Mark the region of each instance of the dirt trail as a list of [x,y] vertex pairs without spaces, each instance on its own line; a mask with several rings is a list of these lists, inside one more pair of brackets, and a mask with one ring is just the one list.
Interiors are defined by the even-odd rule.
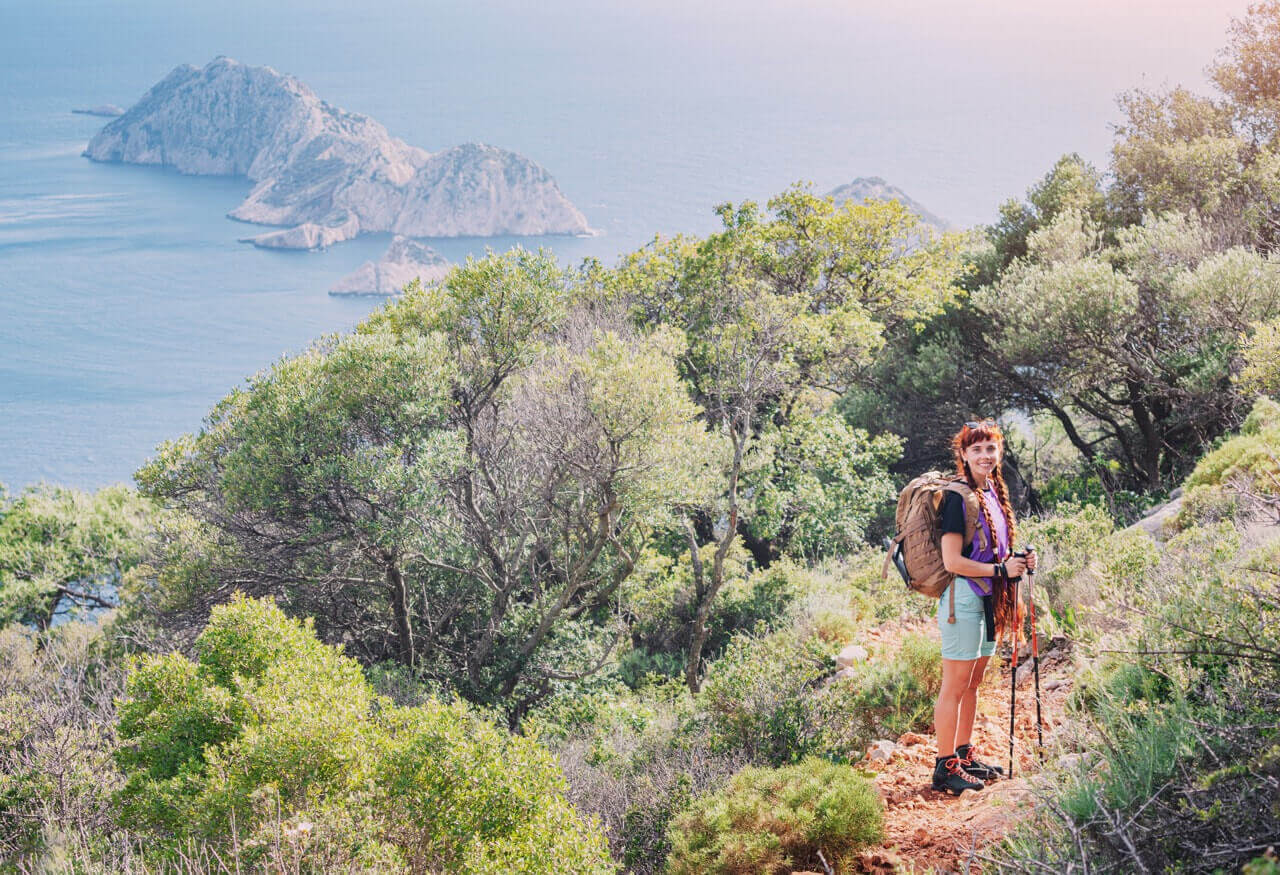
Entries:
[[[896,740],[897,746],[887,761],[868,759],[862,765],[876,772],[874,781],[886,803],[886,843],[862,855],[862,871],[879,873],[902,872],[911,873],[965,871],[973,851],[1001,837],[1036,804],[1025,779],[1037,771],[1034,687],[1030,659],[1019,673],[1014,751],[1014,777],[994,781],[981,792],[965,792],[959,797],[931,790],[931,776],[937,750],[933,734],[908,733]],[[980,759],[1009,769],[1009,667],[993,659],[980,690],[973,742]],[[1072,686],[1070,644],[1063,639],[1040,641],[1041,708],[1045,745],[1051,748],[1054,732],[1063,721],[1064,704]],[[936,622],[931,619],[889,623],[867,633],[864,644],[887,651],[895,649],[904,634],[914,632],[938,637]]]

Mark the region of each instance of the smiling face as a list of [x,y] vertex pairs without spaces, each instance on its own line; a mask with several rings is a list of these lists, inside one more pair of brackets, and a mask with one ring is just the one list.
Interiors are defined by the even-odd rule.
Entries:
[[989,439],[982,439],[963,448],[962,457],[976,477],[983,478],[990,476],[992,472],[1001,461],[1003,445],[1001,440]]

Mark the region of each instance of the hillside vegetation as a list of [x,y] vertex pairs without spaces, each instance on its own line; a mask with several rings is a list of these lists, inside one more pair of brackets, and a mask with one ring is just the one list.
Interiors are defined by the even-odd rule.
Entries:
[[[1280,411],[1275,338],[1280,330],[1280,3],[1268,3],[1237,22],[1213,72],[1217,94],[1130,92],[1107,169],[1065,155],[990,227],[936,236],[898,202],[834,203],[797,185],[768,202],[720,205],[721,230],[702,238],[658,238],[614,264],[559,265],[551,255],[518,249],[466,262],[434,286],[414,285],[352,330],[266,368],[213,407],[199,432],[167,441],[125,486],[89,495],[42,484],[0,502],[0,868],[6,871],[163,872],[856,872],[872,866],[908,811],[926,844],[946,799],[889,805],[867,762],[868,746],[927,740],[941,673],[930,603],[881,578],[880,543],[905,477],[951,463],[946,440],[966,418],[1000,415],[1022,540],[1040,548],[1036,593],[1040,641],[1054,641],[1069,709],[1041,749],[1019,751],[1036,773],[1017,786],[1043,803],[1010,811],[996,840],[933,851],[926,864],[1024,872],[1275,871],[1280,813]],[[1181,507],[1162,525],[1130,525],[1181,487]],[[1005,648],[993,676],[1019,657]]]

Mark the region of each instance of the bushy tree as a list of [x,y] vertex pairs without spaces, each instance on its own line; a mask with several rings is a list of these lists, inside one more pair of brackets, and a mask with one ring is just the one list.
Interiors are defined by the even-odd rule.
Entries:
[[634,565],[636,552],[672,502],[698,490],[705,433],[672,365],[682,339],[669,331],[639,335],[616,316],[575,306],[567,279],[550,257],[518,250],[460,266],[441,286],[412,288],[347,337],[330,339],[302,356],[282,362],[218,405],[201,433],[167,446],[138,476],[147,491],[212,527],[221,549],[177,585],[203,588],[197,607],[223,600],[231,588],[278,596],[292,609],[315,616],[320,633],[372,661],[392,658],[477,700],[503,705],[513,720],[557,682],[591,673],[603,664],[617,635],[608,600]]
[[768,429],[761,435],[761,454],[770,460],[745,474],[744,484],[753,494],[754,509],[746,524],[746,536],[771,558],[782,555],[813,560],[852,552],[864,543],[871,524],[895,499],[896,491],[888,469],[899,457],[901,441],[888,433],[873,438],[864,430],[851,428],[840,414],[831,410],[820,414],[798,410],[784,428]]
[[[405,567],[419,551],[417,517],[431,508],[430,478],[452,447],[440,430],[446,416],[449,361],[438,338],[425,337],[403,344],[388,336],[361,335],[324,340],[303,355],[282,361],[215,405],[201,432],[163,445],[156,458],[136,474],[141,490],[202,522],[216,533],[211,548],[186,575],[177,575],[173,584],[188,590],[173,600],[193,607],[189,626],[199,627],[210,605],[226,599],[235,589],[280,595],[293,608],[320,618],[320,629],[329,639],[349,641],[359,653],[413,663],[415,648]],[[195,556],[175,557],[185,563]]]
[[72,621],[41,632],[14,624],[0,630],[0,861],[16,870],[37,869],[44,852],[71,836],[96,838],[110,831],[114,824],[111,796],[122,780],[113,762],[115,699],[122,689],[123,669],[112,657],[101,625]]
[[116,591],[122,576],[142,558],[152,522],[152,506],[124,486],[108,487],[90,495],[73,489],[42,484],[28,488],[19,497],[0,501],[0,627],[14,621],[47,629],[56,617],[65,617],[83,609],[109,609],[117,605]]
[[[602,281],[608,292],[629,305],[637,323],[650,331],[665,325],[680,330],[687,342],[678,367],[693,397],[705,412],[706,427],[722,442],[718,464],[723,480],[709,504],[690,503],[684,525],[693,577],[695,608],[686,663],[689,688],[698,689],[710,608],[725,580],[725,558],[755,508],[744,492],[747,473],[764,463],[757,451],[760,434],[771,424],[784,428],[802,403],[826,405],[870,365],[892,327],[926,319],[952,298],[957,244],[951,237],[934,242],[922,238],[918,220],[896,201],[837,206],[798,187],[770,201],[768,214],[752,203],[719,207],[724,230],[700,240],[659,241],[627,258],[619,269]],[[715,543],[709,564],[703,565],[700,546]]]
[[974,293],[974,303],[992,327],[981,354],[993,370],[1009,375],[1027,399],[1058,417],[1073,444],[1087,460],[1099,456],[1102,444],[1122,462],[1125,482],[1151,490],[1188,469],[1200,448],[1236,421],[1241,400],[1229,380],[1241,333],[1254,322],[1280,312],[1280,264],[1243,246],[1217,251],[1209,228],[1194,217],[1170,214],[1116,231],[1114,245],[1104,245],[1098,228],[1077,210],[1069,210],[1030,237],[1028,255],[1013,262],[996,284]]
[[299,831],[329,860],[339,847],[350,864],[422,871],[480,871],[494,865],[517,872],[612,872],[602,838],[564,802],[564,782],[550,755],[533,742],[492,726],[460,704],[432,700],[417,708],[399,708],[373,694],[357,663],[316,638],[310,624],[291,620],[269,601],[237,597],[213,610],[209,624],[197,640],[195,661],[176,654],[144,657],[131,672],[120,713],[118,762],[127,779],[117,797],[125,823],[148,833],[172,854],[190,838],[252,858],[265,856],[271,843]]

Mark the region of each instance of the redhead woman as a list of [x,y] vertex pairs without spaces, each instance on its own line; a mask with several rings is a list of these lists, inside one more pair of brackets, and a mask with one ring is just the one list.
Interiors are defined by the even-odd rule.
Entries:
[[[1007,581],[1035,568],[1035,553],[1029,553],[1025,558],[1011,555],[1017,529],[1001,469],[1005,440],[997,424],[991,419],[966,423],[951,441],[957,474],[979,498],[980,526],[985,537],[975,532],[972,543],[965,543],[965,499],[957,493],[947,493],[941,508],[941,544],[943,564],[954,579],[939,601],[938,622],[942,640],[943,680],[934,711],[938,751],[932,786],[958,795],[966,789],[980,790],[1004,770],[976,759],[971,741],[979,685],[994,649],[997,633],[1013,628],[1017,589]],[[955,623],[948,622],[950,587],[955,589]]]

